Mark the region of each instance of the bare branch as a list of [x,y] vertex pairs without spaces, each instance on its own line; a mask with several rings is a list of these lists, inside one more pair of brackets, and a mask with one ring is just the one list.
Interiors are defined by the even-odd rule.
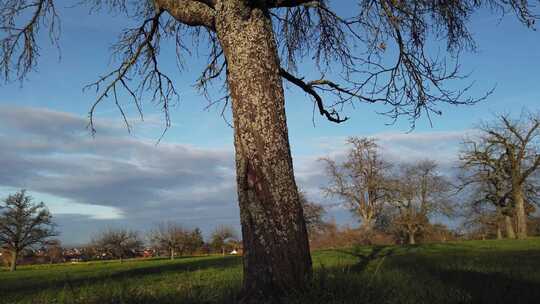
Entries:
[[293,7],[302,6],[317,5],[319,2],[319,0],[271,0],[267,1],[267,6],[270,8],[281,8],[286,7],[290,8]]
[[57,12],[53,0],[36,0],[31,2],[23,0],[10,0],[0,2],[0,33],[3,33],[0,37],[0,72],[6,81],[10,80],[11,74],[15,74],[17,79],[20,81],[24,80],[28,73],[36,68],[37,64],[37,60],[40,56],[39,47],[37,43],[36,36],[40,31],[42,26],[46,26],[52,44],[58,46],[60,31],[60,26]]
[[[132,99],[140,113],[140,105],[142,96],[146,91],[150,91],[152,100],[161,104],[165,116],[166,128],[170,126],[169,110],[170,104],[173,98],[178,98],[178,94],[171,79],[160,70],[158,63],[160,28],[160,17],[164,11],[160,11],[151,17],[145,20],[140,27],[124,31],[119,42],[114,48],[116,53],[122,57],[119,67],[103,76],[95,82],[86,86],[84,89],[95,88],[99,95],[89,111],[89,126],[92,132],[95,133],[94,120],[94,114],[97,106],[104,100],[111,95],[123,118],[128,130],[130,130],[130,125],[119,101],[117,90],[124,89]],[[134,88],[130,87],[131,80],[130,76],[132,73],[141,77],[140,83]]]
[[211,30],[215,30],[215,11],[208,5],[207,1],[177,0],[153,0],[158,9],[162,9],[166,11],[178,21],[189,26],[203,26]]
[[307,93],[313,98],[314,98],[317,106],[319,110],[320,115],[324,116],[330,121],[337,123],[341,123],[347,120],[348,117],[341,118],[338,112],[334,109],[328,111],[325,107],[322,99],[318,93],[314,89],[314,85],[309,83],[304,82],[301,78],[297,78],[290,74],[288,72],[281,68],[280,71],[281,76],[290,82],[299,87]]
[[[328,0],[314,1],[282,1],[286,5],[271,12],[276,22],[283,67],[290,73],[296,72],[296,63],[299,58],[313,57],[322,76],[339,66],[341,79],[334,83],[350,92],[366,97],[360,101],[374,100],[389,106],[388,111],[382,112],[395,120],[402,115],[410,117],[412,123],[424,113],[429,119],[432,114],[441,115],[438,104],[471,105],[484,100],[493,92],[489,88],[485,94],[476,97],[468,96],[472,83],[463,83],[468,74],[460,74],[459,55],[462,50],[475,50],[474,42],[466,24],[473,13],[482,5],[497,10],[510,6],[523,8],[527,16],[537,16],[529,12],[533,5],[516,1],[453,1],[435,4],[431,1],[358,1],[359,12],[351,17],[339,16],[328,4]],[[431,35],[447,42],[448,56],[440,56],[427,41]],[[353,104],[359,98],[344,98],[335,105]],[[463,89],[450,89],[450,83],[456,83]]]

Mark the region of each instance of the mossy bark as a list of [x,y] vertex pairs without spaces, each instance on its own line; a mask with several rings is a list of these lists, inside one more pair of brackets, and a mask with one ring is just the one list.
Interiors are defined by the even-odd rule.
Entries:
[[17,250],[13,250],[11,253],[11,258],[10,271],[16,271],[17,267],[18,252]]
[[410,245],[414,245],[416,244],[415,237],[415,233],[413,231],[409,231],[408,236],[408,244]]
[[516,237],[511,217],[507,215],[505,215],[504,218],[505,222],[505,226],[507,238],[511,239],[515,239]]
[[515,206],[515,214],[517,222],[517,239],[525,239],[527,236],[527,216],[525,210],[525,205],[523,195],[522,186],[517,184],[514,188],[512,195]]
[[232,101],[238,196],[240,209],[244,250],[244,281],[241,303],[256,303],[273,302],[289,291],[303,289],[310,278],[312,268],[307,233],[294,175],[289,143],[285,112],[285,104],[282,80],[279,71],[279,62],[274,34],[268,10],[247,1],[231,0],[216,3],[216,30],[227,61],[227,79]]

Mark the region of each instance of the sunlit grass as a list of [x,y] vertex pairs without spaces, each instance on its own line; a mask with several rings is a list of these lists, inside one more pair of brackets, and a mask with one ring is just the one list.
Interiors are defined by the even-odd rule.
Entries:
[[[311,288],[306,292],[290,296],[286,303],[534,303],[540,299],[540,238],[521,241],[473,241],[413,246],[361,247],[338,250],[324,250],[313,253],[315,273]],[[54,265],[24,266],[14,273],[0,272],[0,303],[7,303],[234,303],[241,286],[241,258],[230,256],[201,257],[183,258],[172,261],[165,259],[131,260],[120,263],[115,261]]]

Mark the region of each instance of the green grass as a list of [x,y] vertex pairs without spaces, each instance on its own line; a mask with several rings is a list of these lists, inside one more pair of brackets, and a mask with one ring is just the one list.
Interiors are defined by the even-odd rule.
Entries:
[[[285,303],[540,303],[540,238],[521,241],[474,241],[414,246],[360,247],[351,249],[318,251],[313,254],[315,274],[311,288],[307,292],[290,296]],[[208,256],[204,257],[183,258],[172,261],[161,259],[127,261],[121,264],[117,262],[95,262],[75,264],[24,266],[14,273],[0,271],[0,303],[156,303],[234,303],[241,286],[241,257]]]

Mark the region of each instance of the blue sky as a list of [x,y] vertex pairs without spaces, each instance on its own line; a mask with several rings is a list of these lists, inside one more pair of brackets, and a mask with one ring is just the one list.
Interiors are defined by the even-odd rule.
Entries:
[[[89,107],[96,97],[92,91],[82,92],[82,87],[110,69],[109,48],[122,28],[129,22],[122,17],[98,13],[88,17],[87,8],[60,9],[62,21],[61,55],[43,38],[38,70],[30,75],[25,83],[0,84],[0,148],[4,153],[0,163],[0,197],[19,188],[27,188],[36,199],[46,201],[57,216],[65,242],[83,243],[101,227],[119,225],[142,229],[161,219],[177,220],[189,226],[199,226],[208,232],[218,223],[238,225],[232,159],[232,129],[221,119],[219,106],[204,110],[208,102],[198,94],[193,85],[203,67],[203,61],[195,55],[185,57],[185,70],[177,72],[172,50],[165,51],[161,62],[174,78],[181,95],[181,102],[172,111],[172,126],[159,146],[154,145],[163,128],[159,109],[151,104],[144,104],[145,122],[139,122],[134,114],[135,132],[128,135],[116,109],[111,103],[102,103],[97,112],[98,126],[96,138],[91,138],[84,128]],[[386,154],[403,161],[429,156],[449,165],[457,152],[459,140],[481,120],[490,119],[492,114],[503,112],[518,113],[523,108],[537,111],[540,103],[539,69],[540,65],[540,32],[526,29],[513,18],[502,18],[482,11],[473,18],[470,27],[478,45],[478,52],[463,54],[461,61],[462,72],[471,74],[469,80],[475,81],[472,96],[480,96],[495,85],[497,90],[486,101],[473,106],[440,106],[444,116],[434,118],[432,127],[424,117],[419,120],[414,131],[409,134],[409,123],[405,118],[390,126],[389,119],[376,113],[388,108],[361,103],[345,111],[352,119],[338,126],[312,114],[312,104],[307,96],[291,86],[286,91],[287,114],[292,151],[299,183],[313,199],[327,202],[318,191],[324,180],[320,166],[316,160],[325,155],[337,156],[342,155],[344,139],[349,136],[377,136]],[[329,213],[343,223],[352,222],[346,211],[334,208]],[[210,177],[200,175],[198,165],[214,175]],[[303,61],[300,70],[311,70],[310,61]],[[348,9],[344,3],[336,9],[343,11]],[[166,171],[171,166],[185,166],[171,171]],[[17,175],[5,168],[21,171]],[[75,181],[77,185],[64,185]]]

